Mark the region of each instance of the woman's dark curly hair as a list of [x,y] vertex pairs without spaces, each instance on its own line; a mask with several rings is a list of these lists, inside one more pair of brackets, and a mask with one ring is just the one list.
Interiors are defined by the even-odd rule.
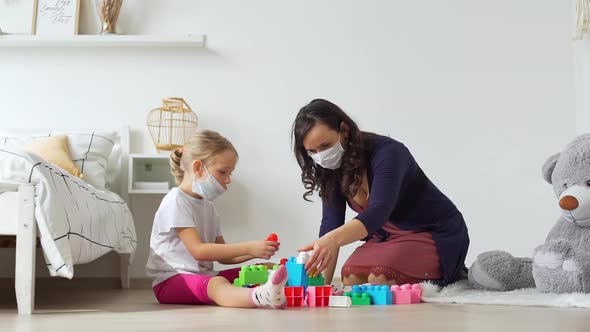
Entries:
[[[295,156],[302,171],[301,177],[306,191],[302,197],[307,201],[311,201],[308,197],[312,195],[315,190],[319,191],[320,198],[328,198],[333,194],[339,184],[343,196],[354,197],[362,183],[362,177],[366,168],[365,145],[366,138],[375,134],[361,132],[355,122],[338,106],[324,99],[314,99],[300,110],[293,124],[292,131],[293,147]],[[309,131],[317,124],[323,124],[336,131],[340,132],[342,123],[347,125],[349,129],[346,143],[342,146],[345,150],[342,159],[341,167],[335,170],[325,169],[315,164],[313,160],[308,154],[303,144],[303,140]]]

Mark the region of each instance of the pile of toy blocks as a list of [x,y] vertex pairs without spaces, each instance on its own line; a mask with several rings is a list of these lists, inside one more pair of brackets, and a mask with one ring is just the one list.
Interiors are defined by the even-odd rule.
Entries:
[[316,277],[312,277],[313,271],[308,275],[305,270],[305,265],[311,256],[308,253],[302,252],[296,257],[290,257],[289,259],[285,259],[281,260],[281,265],[285,265],[287,270],[288,275],[288,279],[287,286],[300,286],[304,287],[313,286],[323,286],[325,285],[323,276],[321,274]]
[[344,296],[351,298],[351,305],[355,306],[370,305],[413,304],[421,302],[422,287],[418,284],[405,284],[401,286],[397,285],[392,286],[382,285],[358,285],[352,286],[351,292],[344,293]]
[[406,304],[420,303],[422,291],[420,284],[407,284],[400,286],[396,285],[392,286],[382,285],[358,285],[352,286],[351,291],[339,296],[333,294],[333,290],[332,286],[325,286],[324,280],[322,276],[312,277],[313,272],[308,275],[305,271],[305,264],[309,258],[309,253],[299,253],[298,257],[293,257],[281,260],[281,265],[285,265],[288,273],[288,280],[285,289],[285,294],[287,301],[287,307],[302,307],[306,306],[313,307],[348,307],[352,306]]
[[313,278],[313,271],[308,275],[305,270],[305,264],[309,259],[309,253],[302,252],[296,257],[281,260],[281,264],[286,266],[288,276],[288,280],[285,289],[285,295],[287,299],[287,307],[302,307],[306,306],[315,307],[326,307],[329,303],[329,299],[332,294],[332,286],[326,286],[322,275],[321,274]]
[[[322,275],[314,276],[314,270],[308,275],[305,270],[305,266],[311,255],[305,252],[300,252],[297,257],[291,257],[281,260],[280,265],[286,265],[288,280],[284,291],[287,302],[287,307],[343,307],[373,305],[407,304],[420,303],[422,291],[420,284],[406,284],[401,286],[395,285],[390,287],[385,285],[356,285],[352,287],[350,292],[337,292],[343,295],[335,295],[332,286],[326,286]],[[254,287],[266,283],[272,274],[266,265],[254,265],[242,266],[239,277],[234,280],[233,285],[241,287]],[[272,234],[265,240],[278,242],[277,234]],[[274,265],[273,270],[277,270],[279,265]]]

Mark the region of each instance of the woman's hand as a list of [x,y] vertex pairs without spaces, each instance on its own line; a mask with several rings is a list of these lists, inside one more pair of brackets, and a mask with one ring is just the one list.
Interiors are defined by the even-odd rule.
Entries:
[[307,246],[303,247],[298,251],[306,251],[313,250],[313,253],[305,266],[306,272],[314,277],[318,276],[323,271],[329,267],[334,265],[338,257],[339,247],[332,237],[333,236],[329,233],[316,240]]
[[275,253],[279,248],[279,243],[272,241],[253,241],[245,243],[247,247],[248,254],[256,258],[265,259],[270,259]]

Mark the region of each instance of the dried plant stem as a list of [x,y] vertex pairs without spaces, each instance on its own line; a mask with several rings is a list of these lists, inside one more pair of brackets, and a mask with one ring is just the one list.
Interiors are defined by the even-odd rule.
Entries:
[[116,33],[116,25],[119,15],[123,0],[96,0],[97,5],[99,14],[102,21],[102,33]]

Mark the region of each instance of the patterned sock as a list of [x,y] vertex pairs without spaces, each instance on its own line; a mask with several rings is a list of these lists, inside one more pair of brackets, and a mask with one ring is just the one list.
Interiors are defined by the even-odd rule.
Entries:
[[286,307],[286,299],[284,295],[284,288],[287,281],[287,272],[285,266],[280,266],[278,270],[274,271],[271,278],[264,285],[251,289],[250,294],[250,299],[252,303],[258,307],[267,308],[278,308],[282,309]]
[[344,294],[345,290],[345,286],[343,285],[331,285],[332,289],[332,294],[338,296],[340,296]]

